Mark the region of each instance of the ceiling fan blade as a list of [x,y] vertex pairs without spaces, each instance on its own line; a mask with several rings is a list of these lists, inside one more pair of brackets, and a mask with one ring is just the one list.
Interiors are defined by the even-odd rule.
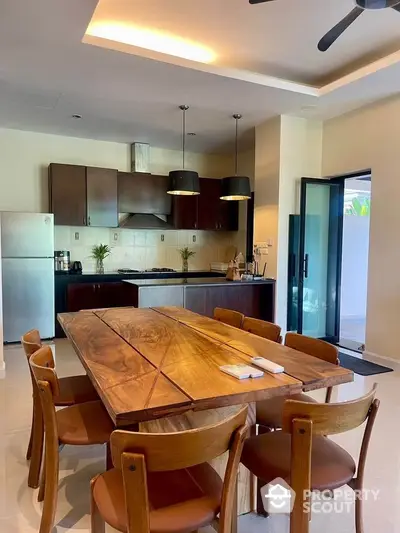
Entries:
[[346,29],[362,14],[364,10],[360,7],[356,7],[336,25],[322,38],[318,44],[318,49],[323,52],[329,49],[329,48]]
[[249,0],[249,3],[253,5],[260,4],[260,3],[264,3],[272,1],[275,1],[273,0]]

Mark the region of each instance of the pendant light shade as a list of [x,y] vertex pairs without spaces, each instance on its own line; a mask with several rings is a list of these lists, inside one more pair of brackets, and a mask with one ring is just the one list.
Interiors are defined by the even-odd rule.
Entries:
[[222,200],[238,201],[239,200],[247,200],[251,198],[251,191],[249,178],[245,176],[238,176],[238,120],[243,117],[239,113],[232,116],[236,122],[236,132],[235,155],[235,175],[229,177],[223,178],[222,182],[221,197]]
[[229,177],[223,178],[222,182],[221,199],[226,200],[247,200],[251,198],[251,194],[250,183],[249,178],[244,176],[233,176]]
[[198,173],[194,171],[185,170],[185,151],[186,129],[186,111],[190,108],[186,105],[179,106],[183,114],[182,135],[182,153],[183,163],[182,170],[174,170],[169,172],[169,185],[168,194],[175,195],[187,195],[187,196],[200,194],[200,186]]
[[200,194],[199,181],[199,177],[197,172],[186,170],[174,170],[169,173],[170,182],[169,187],[168,194],[177,195],[196,195]]

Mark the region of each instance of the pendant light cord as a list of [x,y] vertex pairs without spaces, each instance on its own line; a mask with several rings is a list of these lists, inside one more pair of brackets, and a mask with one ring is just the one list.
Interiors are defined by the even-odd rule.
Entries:
[[183,165],[182,170],[186,169],[185,168],[185,154],[186,134],[186,112],[189,108],[189,106],[187,105],[180,105],[179,108],[183,113],[182,118],[182,163]]
[[183,167],[183,171],[185,168],[185,151],[186,131],[186,109],[184,106],[183,110],[182,127],[182,151]]
[[238,116],[235,116],[236,124],[236,132],[235,151],[235,176],[239,175],[238,174]]

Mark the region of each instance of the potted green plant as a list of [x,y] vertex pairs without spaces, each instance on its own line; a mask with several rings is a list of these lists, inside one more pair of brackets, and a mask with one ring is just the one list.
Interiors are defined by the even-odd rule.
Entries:
[[196,252],[192,250],[191,250],[186,246],[179,250],[182,260],[182,268],[183,272],[187,272],[188,270],[188,261],[190,257],[194,256]]
[[101,244],[97,245],[92,246],[92,252],[91,257],[96,260],[96,271],[99,275],[104,273],[104,259],[110,255],[111,254],[111,250],[109,246],[105,244]]

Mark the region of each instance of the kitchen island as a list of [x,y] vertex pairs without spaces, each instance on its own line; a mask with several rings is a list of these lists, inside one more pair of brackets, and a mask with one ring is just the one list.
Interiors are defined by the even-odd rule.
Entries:
[[141,308],[165,306],[173,306],[182,307],[203,315],[213,317],[214,307],[222,307],[239,311],[245,315],[269,321],[274,321],[274,315],[275,279],[265,279],[258,281],[229,281],[224,278],[214,278],[162,279],[140,280],[127,279],[123,282],[130,285],[130,291],[131,305]]

